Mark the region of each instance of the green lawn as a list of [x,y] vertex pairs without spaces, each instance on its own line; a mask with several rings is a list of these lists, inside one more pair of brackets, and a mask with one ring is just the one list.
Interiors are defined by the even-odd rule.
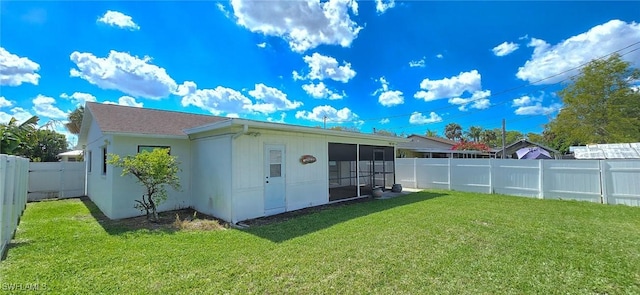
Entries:
[[443,191],[429,191],[392,199],[377,200],[329,209],[283,222],[241,230],[233,229],[203,232],[130,230],[98,221],[90,212],[96,208],[77,199],[28,204],[17,234],[5,260],[0,263],[0,278],[4,292],[11,287],[37,287],[50,293],[86,294],[218,294],[222,293],[295,294],[403,294],[640,294],[640,208],[602,205],[583,202],[540,200],[515,197]]

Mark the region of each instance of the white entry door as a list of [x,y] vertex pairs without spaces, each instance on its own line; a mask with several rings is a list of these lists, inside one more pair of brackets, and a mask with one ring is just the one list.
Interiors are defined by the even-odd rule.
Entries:
[[265,173],[264,182],[265,188],[264,192],[265,210],[265,215],[271,215],[284,212],[286,208],[285,199],[285,145],[265,145]]

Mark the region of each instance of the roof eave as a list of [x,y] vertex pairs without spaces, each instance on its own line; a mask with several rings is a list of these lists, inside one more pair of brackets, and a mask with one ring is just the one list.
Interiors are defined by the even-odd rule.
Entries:
[[344,131],[323,129],[311,127],[291,125],[279,123],[265,122],[234,118],[231,119],[184,130],[187,135],[203,132],[217,130],[234,126],[241,126],[246,125],[250,127],[284,131],[309,133],[313,134],[326,135],[345,137],[365,139],[384,140],[392,143],[409,142],[409,140],[404,138],[360,133]]
[[171,139],[189,139],[188,135],[182,135],[160,134],[151,134],[135,133],[119,132],[107,131],[103,131],[103,134],[106,135],[118,136],[131,137],[152,138]]

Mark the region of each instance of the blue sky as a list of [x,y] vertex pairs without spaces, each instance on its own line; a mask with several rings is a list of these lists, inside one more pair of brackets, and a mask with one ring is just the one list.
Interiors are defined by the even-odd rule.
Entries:
[[43,124],[53,119],[63,122],[69,112],[86,101],[93,101],[320,127],[326,117],[327,127],[337,126],[356,127],[369,134],[374,128],[409,134],[423,134],[428,129],[443,133],[445,124],[457,122],[466,130],[470,125],[497,129],[506,118],[507,129],[525,132],[541,132],[545,123],[563,106],[556,94],[581,64],[617,51],[635,66],[640,66],[640,43],[640,30],[640,2],[556,2],[540,1],[528,2],[346,1],[256,1],[234,0],[230,2],[200,1],[177,2],[167,1],[0,1],[0,122],[6,122],[13,116],[21,120],[37,114]]

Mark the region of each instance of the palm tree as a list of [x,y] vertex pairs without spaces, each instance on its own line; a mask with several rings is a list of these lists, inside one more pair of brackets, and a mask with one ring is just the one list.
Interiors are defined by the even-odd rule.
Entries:
[[472,141],[479,142],[480,140],[481,135],[483,131],[483,128],[478,126],[471,126],[470,128],[469,126],[469,131],[466,132],[466,134]]
[[39,119],[37,116],[33,116],[21,124],[17,126],[17,120],[13,116],[7,124],[0,124],[0,153],[5,154],[14,155],[18,151],[21,146],[23,142],[25,142],[29,135],[35,131]]
[[445,128],[445,137],[451,140],[461,140],[462,138],[462,129],[460,125],[456,123],[449,123]]
[[432,130],[428,129],[427,129],[425,133],[425,136],[430,137],[438,137],[438,135],[437,131]]
[[65,126],[69,131],[71,133],[76,135],[80,133],[81,126],[83,118],[84,110],[84,106],[80,106],[73,111],[68,116],[69,123],[66,123]]

